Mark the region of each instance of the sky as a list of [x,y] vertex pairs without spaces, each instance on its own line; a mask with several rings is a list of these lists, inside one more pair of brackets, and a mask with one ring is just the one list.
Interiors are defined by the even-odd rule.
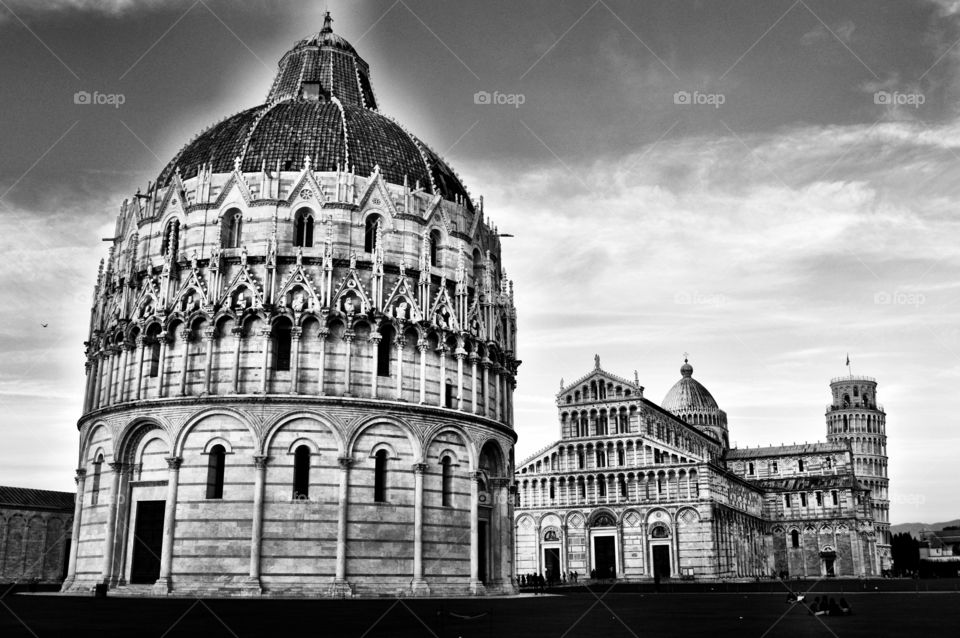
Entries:
[[[944,521],[960,516],[953,469],[960,442],[951,395],[960,380],[960,215],[960,0],[697,0],[385,1],[0,0],[0,252],[0,484],[72,491],[83,383],[83,349],[96,273],[121,202],[148,183],[190,138],[219,119],[264,101],[280,57],[297,40],[319,29],[328,8],[336,31],[352,43],[368,63],[380,107],[446,157],[504,234],[504,265],[516,288],[520,369],[515,403],[518,461],[559,437],[555,396],[560,383],[587,374],[597,353],[604,369],[631,379],[636,369],[646,397],[658,403],[678,378],[685,351],[701,380],[728,414],[731,441],[740,447],[823,440],[830,378],[854,372],[879,379],[878,399],[886,409],[892,523]],[[94,95],[93,104],[77,104],[77,92]]]

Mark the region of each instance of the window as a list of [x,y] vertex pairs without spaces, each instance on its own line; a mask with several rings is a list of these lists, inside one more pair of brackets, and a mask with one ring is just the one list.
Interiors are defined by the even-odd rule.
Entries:
[[447,456],[442,459],[441,466],[441,502],[442,506],[452,506],[452,487],[453,479],[451,458]]
[[154,335],[153,335],[149,344],[148,363],[149,367],[148,376],[155,379],[159,374],[159,369],[161,349],[161,342],[159,336],[159,329]]
[[381,449],[375,454],[374,483],[374,501],[380,503],[386,503],[386,497],[387,459],[387,450]]
[[790,532],[791,538],[791,544],[793,548],[800,548],[799,535],[799,530],[793,530]]
[[754,475],[755,473],[755,466],[752,462],[748,464],[748,474],[750,475]]
[[321,85],[317,82],[304,82],[301,86],[302,98],[307,100],[316,101],[321,101]]
[[241,242],[242,222],[242,213],[237,209],[230,209],[224,215],[222,219],[221,234],[221,248],[239,248]]
[[838,492],[834,490],[835,491],[831,491],[831,495],[832,501],[833,506],[837,506],[839,503]]
[[853,389],[853,395],[854,397],[858,397],[859,395],[859,390],[858,386],[854,386]]
[[778,473],[778,462],[774,461],[771,464],[771,473],[775,473],[774,474]]
[[823,496],[822,492],[815,492],[815,501],[817,506],[822,506],[823,504]]
[[302,209],[297,213],[295,221],[295,230],[294,245],[298,247],[313,247],[314,223],[314,218],[311,209]]
[[391,351],[393,346],[395,332],[390,326],[386,326],[381,329],[381,338],[377,346],[377,375],[381,377],[389,377],[391,373],[390,368]]
[[90,504],[94,506],[98,505],[101,477],[101,473],[103,461],[103,455],[100,453],[94,463],[94,471],[91,489],[91,497]]
[[830,457],[825,457],[824,462],[824,466],[827,470],[828,469],[832,468],[832,458]]
[[800,500],[801,506],[806,507],[807,505],[807,494],[805,493],[801,493],[800,496]]
[[585,457],[582,450],[577,452],[577,469],[584,469],[585,461]]
[[789,508],[792,507],[792,502],[791,495],[789,494],[785,494],[784,496],[784,500],[785,508]]
[[309,497],[309,486],[310,482],[309,478],[311,459],[311,453],[308,445],[301,445],[296,448],[294,455],[293,500],[307,500]]
[[377,230],[381,222],[381,218],[377,215],[369,215],[365,221],[364,230],[364,251],[371,254],[376,248]]
[[440,232],[436,229],[431,232],[429,238],[429,254],[430,266],[439,266],[439,255],[440,245],[442,238]]
[[627,498],[627,485],[625,479],[622,477],[619,478],[619,482],[620,498]]
[[449,380],[445,382],[445,401],[444,405],[448,408],[452,408],[456,407],[456,393],[455,388]]
[[605,451],[601,450],[597,450],[596,455],[596,467],[601,468],[606,467],[606,456]]
[[581,477],[577,484],[578,488],[578,498],[582,500],[585,499],[585,485]]
[[273,357],[273,369],[279,371],[289,371],[291,366],[291,348],[292,342],[291,327],[289,323],[285,321],[274,326],[273,331],[273,344],[274,348]]
[[598,478],[597,483],[597,489],[598,497],[606,497],[606,481],[602,478]]
[[161,243],[161,255],[165,256],[169,254],[175,257],[178,251],[179,239],[179,229],[180,223],[178,219],[171,219],[167,224],[165,228]]
[[226,452],[223,445],[217,444],[209,451],[208,465],[206,499],[223,499],[223,494],[224,481],[225,459]]
[[623,466],[626,465],[625,460],[625,451],[622,449],[618,449],[617,456],[617,462],[619,466]]
[[799,459],[798,462],[798,471],[803,473],[804,469],[804,463],[803,459]]
[[549,487],[549,497],[551,501],[556,499],[555,498],[555,485],[553,480],[551,480]]

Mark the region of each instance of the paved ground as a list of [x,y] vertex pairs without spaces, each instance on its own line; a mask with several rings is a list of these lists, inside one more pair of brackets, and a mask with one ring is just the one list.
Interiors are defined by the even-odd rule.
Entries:
[[284,636],[296,634],[315,636],[388,637],[417,636],[441,638],[563,636],[567,637],[694,636],[745,636],[846,638],[888,636],[928,637],[960,635],[960,594],[955,591],[910,593],[898,592],[843,593],[855,612],[851,617],[811,617],[803,606],[785,604],[785,596],[774,592],[732,593],[639,593],[598,586],[592,590],[556,595],[493,599],[384,599],[343,601],[321,600],[153,599],[93,598],[12,594],[0,599],[0,637],[11,638],[22,636],[200,636],[208,638],[223,636]]

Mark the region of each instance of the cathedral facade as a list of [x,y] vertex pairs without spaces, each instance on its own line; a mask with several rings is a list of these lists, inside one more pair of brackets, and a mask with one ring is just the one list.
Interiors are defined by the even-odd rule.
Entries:
[[852,376],[832,380],[834,401],[827,411],[828,441],[810,444],[753,448],[730,448],[727,416],[708,390],[693,377],[693,367],[685,360],[680,378],[659,405],[645,398],[638,378],[627,379],[602,370],[598,356],[593,370],[570,385],[562,383],[557,398],[561,438],[518,465],[516,477],[520,502],[515,515],[517,574],[540,573],[557,580],[576,572],[580,577],[635,579],[677,578],[686,579],[869,576],[889,567],[886,479],[885,412],[875,403],[876,380]]
[[87,385],[79,436],[76,504],[65,591],[82,591],[99,584],[129,592],[271,595],[483,594],[513,592],[513,395],[518,364],[513,289],[502,266],[499,233],[443,158],[379,110],[367,64],[348,42],[333,32],[329,13],[321,31],[298,42],[283,57],[265,103],[223,119],[188,142],[147,188],[122,205],[114,240],[98,277],[86,350]]

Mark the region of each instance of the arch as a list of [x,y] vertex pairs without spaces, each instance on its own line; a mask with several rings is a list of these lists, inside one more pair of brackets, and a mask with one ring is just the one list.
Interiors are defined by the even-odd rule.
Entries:
[[616,513],[612,510],[606,507],[602,507],[591,512],[589,520],[590,527],[601,527],[614,526],[618,520]]
[[376,247],[377,225],[380,224],[380,229],[384,228],[386,216],[379,211],[369,211],[363,218],[364,234],[364,251],[368,253],[373,253]]
[[214,447],[219,446],[223,447],[226,454],[232,454],[233,452],[232,445],[228,439],[220,436],[214,436],[205,443],[202,454],[208,455],[211,454]]
[[[458,437],[465,450],[467,456],[466,461],[469,471],[475,471],[476,461],[472,454],[471,440],[466,431],[459,426],[451,424],[445,424],[427,432],[424,438],[423,451],[425,456],[430,448],[443,433],[451,433]],[[442,458],[445,453],[453,456],[455,460],[455,464],[460,464],[462,460],[459,457],[451,448],[442,448],[439,453],[439,458]]]
[[398,460],[401,458],[393,446],[387,442],[380,441],[373,445],[368,458],[376,458],[382,450],[387,453],[387,458],[393,460]]
[[428,241],[429,265],[432,267],[438,267],[442,266],[442,246],[444,238],[443,234],[439,228],[435,227],[429,230]]
[[[287,454],[295,454],[298,447],[305,446],[310,450],[311,454],[320,455],[320,447],[317,442],[308,436],[300,435],[288,446]],[[268,445],[265,449],[269,449]]]
[[183,222],[178,214],[172,214],[161,223],[162,233],[160,254],[164,256],[170,255],[175,259],[179,249],[180,241],[180,229]]
[[[105,422],[101,421],[97,421],[88,428],[86,434],[82,440],[81,446],[80,465],[81,467],[95,459],[97,454],[102,454],[105,459],[112,458],[114,447],[114,440],[112,432]],[[94,435],[102,429],[107,435],[108,447],[104,448],[103,443],[97,443],[97,447],[93,450],[89,449],[96,437]],[[91,450],[95,453],[91,455]]]
[[419,437],[416,436],[414,428],[409,424],[401,419],[393,416],[385,415],[373,415],[363,419],[358,423],[353,426],[351,434],[347,438],[345,449],[346,449],[346,456],[351,456],[356,452],[355,447],[358,440],[365,430],[379,424],[388,424],[396,426],[405,434],[411,447],[411,452],[414,459],[422,461],[423,457],[423,450]]
[[150,439],[161,437],[167,445],[168,451],[172,449],[168,425],[157,416],[151,415],[136,417],[125,425],[117,436],[116,457],[126,463],[136,462],[143,448]]
[[232,408],[219,406],[213,408],[205,409],[191,416],[177,434],[174,443],[174,456],[182,456],[186,439],[194,427],[209,417],[218,416],[225,416],[235,419],[246,427],[254,444],[259,440],[257,429],[254,425],[249,422],[250,416]]
[[480,445],[477,457],[477,465],[480,471],[487,471],[490,476],[508,476],[510,470],[506,466],[506,462],[507,454],[505,454],[500,442],[494,438],[489,438]]

